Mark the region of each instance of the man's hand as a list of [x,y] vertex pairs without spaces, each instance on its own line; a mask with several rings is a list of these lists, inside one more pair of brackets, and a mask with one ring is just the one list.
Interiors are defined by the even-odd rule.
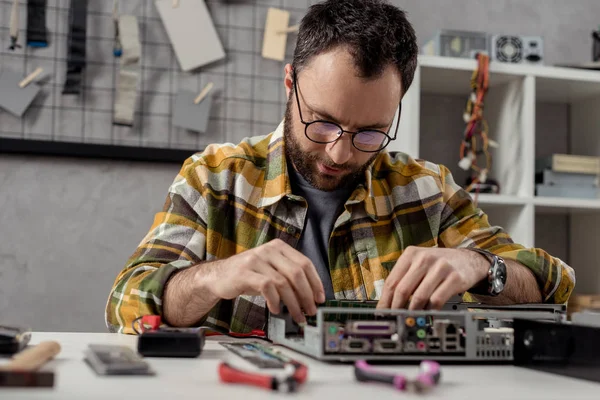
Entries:
[[463,249],[429,248],[416,247],[410,246],[404,251],[385,281],[381,297],[376,308],[404,308],[410,297],[410,310],[425,309],[441,309],[446,302],[454,295],[468,290],[487,277],[489,265],[482,261],[483,257],[471,251]]
[[248,250],[224,260],[220,264],[211,280],[210,290],[216,297],[224,299],[232,299],[242,294],[263,296],[270,311],[276,314],[280,312],[280,300],[287,306],[292,316],[297,323],[306,323],[302,310],[309,315],[316,315],[316,303],[321,303],[325,301],[325,292],[319,276],[312,262],[305,256],[281,240],[276,239],[254,249]]

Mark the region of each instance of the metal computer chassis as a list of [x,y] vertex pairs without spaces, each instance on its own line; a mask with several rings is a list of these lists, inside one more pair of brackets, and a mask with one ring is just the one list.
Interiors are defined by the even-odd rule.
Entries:
[[347,307],[318,307],[315,326],[299,327],[285,311],[278,315],[270,315],[268,325],[268,338],[275,343],[321,360],[336,361],[352,361],[360,359],[385,361],[390,360],[411,362],[425,360],[460,362],[509,363],[513,360],[514,333],[511,325],[514,318],[560,322],[565,321],[564,305],[535,305],[483,308],[471,307],[457,311],[413,311],[394,309],[371,309]]

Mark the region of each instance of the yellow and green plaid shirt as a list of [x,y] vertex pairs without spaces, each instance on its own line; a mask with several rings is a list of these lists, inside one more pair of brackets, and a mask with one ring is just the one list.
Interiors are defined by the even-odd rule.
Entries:
[[[111,332],[132,333],[131,324],[136,317],[149,314],[162,315],[162,297],[166,282],[175,271],[208,261],[226,258],[278,238],[293,246],[297,244],[305,226],[306,202],[291,192],[284,151],[283,128],[282,124],[268,136],[246,138],[238,144],[211,145],[186,160],[170,188],[163,210],[156,214],[153,225],[116,279],[106,306],[106,323]],[[409,246],[454,248],[476,246],[521,263],[533,272],[542,291],[544,303],[565,303],[573,290],[575,279],[573,268],[540,249],[527,249],[513,241],[502,228],[490,225],[486,214],[475,206],[469,194],[456,184],[447,168],[425,161],[413,159],[402,153],[392,156],[385,151],[379,154],[366,173],[364,184],[358,185],[345,204],[345,209],[336,221],[329,242],[329,266],[336,299],[376,300],[380,297],[385,279],[404,250]],[[202,324],[238,332],[247,332],[253,329],[265,329],[266,321],[265,301],[262,297],[242,295],[233,300],[221,300],[208,314]]]

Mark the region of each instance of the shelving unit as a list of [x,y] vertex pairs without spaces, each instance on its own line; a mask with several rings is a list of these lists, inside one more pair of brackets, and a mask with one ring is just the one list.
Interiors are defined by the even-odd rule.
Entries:
[[[536,157],[559,153],[600,156],[600,71],[594,71],[548,66],[531,66],[490,62],[490,86],[487,94],[484,115],[490,127],[490,137],[500,144],[498,149],[492,149],[493,163],[490,177],[499,181],[501,191],[499,195],[481,194],[477,196],[478,205],[488,214],[491,223],[505,228],[516,241],[528,247],[540,247],[575,267],[578,279],[576,293],[600,293],[600,224],[600,200],[539,197],[535,197],[534,168]],[[458,152],[464,129],[462,115],[470,89],[471,74],[477,67],[475,60],[420,55],[414,82],[403,100],[403,113],[397,140],[390,144],[390,151],[403,151],[415,157],[442,164],[451,170],[457,183],[464,186],[468,173],[458,167]]]

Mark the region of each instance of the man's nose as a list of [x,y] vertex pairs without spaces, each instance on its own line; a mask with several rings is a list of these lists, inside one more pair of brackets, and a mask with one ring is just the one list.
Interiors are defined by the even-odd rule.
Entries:
[[343,164],[350,160],[352,156],[353,152],[353,146],[351,140],[351,136],[347,134],[343,134],[341,138],[335,142],[328,144],[326,148],[327,153],[332,160],[337,164]]

